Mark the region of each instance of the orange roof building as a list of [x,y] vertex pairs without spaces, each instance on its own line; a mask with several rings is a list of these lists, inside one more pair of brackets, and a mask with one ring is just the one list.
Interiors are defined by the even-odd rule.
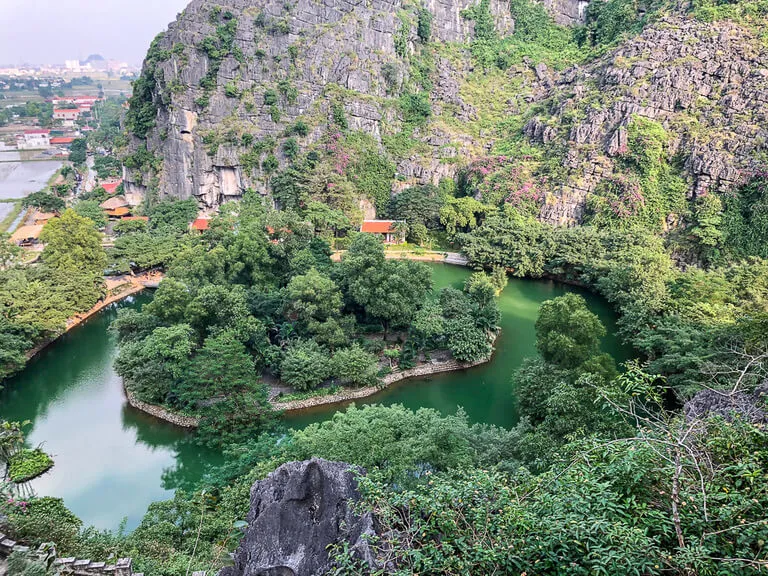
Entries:
[[210,222],[210,218],[205,218],[199,217],[193,221],[190,225],[191,229],[201,232],[209,229]]
[[364,220],[360,232],[379,235],[383,237],[384,242],[388,244],[401,244],[404,240],[403,234],[394,229],[398,221],[384,220]]
[[119,208],[128,207],[129,204],[125,198],[121,196],[115,196],[107,200],[100,204],[100,207],[105,210],[114,210]]
[[10,241],[20,245],[25,244],[29,244],[37,242],[44,226],[42,225],[28,225],[19,227],[11,236]]
[[117,208],[104,210],[108,217],[121,218],[130,215],[130,208],[127,206],[122,206]]

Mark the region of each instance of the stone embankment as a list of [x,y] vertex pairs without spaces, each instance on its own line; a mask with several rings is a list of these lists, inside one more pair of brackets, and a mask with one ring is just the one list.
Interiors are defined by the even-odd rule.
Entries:
[[486,363],[492,358],[488,357],[482,360],[466,363],[451,359],[443,361],[435,361],[419,365],[413,368],[394,372],[383,377],[380,385],[360,388],[342,390],[336,394],[320,396],[285,402],[272,400],[272,404],[275,409],[287,412],[297,411],[323,405],[342,403],[371,396],[397,382],[409,379],[423,377],[435,374],[466,369]]
[[154,417],[184,428],[197,428],[200,422],[198,418],[193,417],[180,414],[162,407],[144,402],[138,399],[135,395],[124,383],[124,390],[128,404],[132,407]]
[[[132,567],[132,558],[121,558],[114,564],[109,564],[88,559],[78,559],[74,557],[55,559],[53,563],[55,573],[64,576],[144,576],[143,573],[134,573]],[[0,532],[0,559],[6,558],[14,552],[29,552],[29,547],[21,545]],[[15,576],[11,574],[7,576]]]
[[[468,258],[457,252],[433,251],[395,250],[385,250],[385,259],[405,259],[426,262],[442,263],[463,266],[469,266]],[[340,261],[347,250],[337,250],[331,255],[331,259],[336,262]]]

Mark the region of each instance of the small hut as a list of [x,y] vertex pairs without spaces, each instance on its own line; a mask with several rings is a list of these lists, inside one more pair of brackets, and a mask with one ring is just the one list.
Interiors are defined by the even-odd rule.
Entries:
[[109,218],[122,218],[130,215],[131,211],[129,204],[125,198],[121,196],[115,196],[103,202],[100,206]]
[[11,236],[10,241],[20,246],[32,246],[37,244],[39,240],[39,237],[43,229],[44,225],[26,225],[18,228]]

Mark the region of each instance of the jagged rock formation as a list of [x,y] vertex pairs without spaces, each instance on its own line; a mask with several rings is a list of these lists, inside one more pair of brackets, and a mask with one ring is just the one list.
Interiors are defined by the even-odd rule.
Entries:
[[[477,0],[428,0],[422,5],[431,15],[431,38],[448,45],[432,54],[429,95],[433,117],[413,131],[410,150],[393,155],[398,176],[394,191],[413,183],[438,183],[474,159],[489,154],[504,130],[488,130],[488,115],[527,117],[524,132],[533,143],[558,150],[564,172],[549,181],[540,219],[558,225],[573,225],[583,220],[587,198],[604,178],[615,175],[617,157],[626,149],[629,124],[636,115],[660,122],[671,136],[670,151],[682,163],[692,196],[730,188],[764,151],[768,135],[768,54],[752,32],[731,22],[706,23],[680,15],[663,18],[617,48],[589,64],[556,72],[540,62],[526,62],[494,77],[500,84],[483,86],[465,45],[473,36],[474,23],[461,15]],[[269,171],[289,160],[281,146],[298,121],[304,126],[297,143],[304,149],[324,140],[336,113],[342,113],[351,130],[364,132],[380,143],[404,130],[397,98],[419,59],[418,10],[395,0],[350,1],[284,0],[194,0],[151,50],[145,69],[154,70],[147,98],[155,126],[132,141],[133,152],[147,148],[144,161],[126,171],[126,192],[140,198],[150,184],[163,195],[197,199],[211,209],[251,188],[267,194]],[[584,19],[586,0],[543,0],[559,23],[572,24]],[[506,0],[489,0],[496,29],[503,36],[515,28]]]
[[[279,135],[300,117],[312,128],[303,143],[316,142],[322,135],[335,95],[344,94],[343,105],[352,130],[361,130],[379,139],[382,121],[396,121],[394,111],[381,100],[388,94],[384,69],[388,66],[389,82],[399,83],[408,68],[395,49],[396,36],[404,34],[410,52],[416,40],[416,25],[400,12],[400,0],[375,0],[371,2],[299,0],[293,4],[278,0],[194,0],[153,47],[157,69],[152,96],[156,109],[156,127],[147,134],[147,148],[165,162],[156,183],[161,193],[184,198],[195,196],[205,205],[216,206],[227,198],[240,196],[246,187],[264,190],[264,180],[257,167],[245,166],[241,157],[245,150],[238,138],[247,133],[257,139]],[[470,39],[473,24],[459,14],[475,0],[430,0],[424,4],[432,12],[432,38],[448,43]],[[235,39],[227,53],[218,60],[203,48],[205,42],[215,37],[223,16],[235,22]],[[491,5],[499,31],[511,33],[513,23],[505,1],[492,0]],[[145,169],[127,170],[126,192],[143,193],[149,183]],[[202,88],[211,69],[215,71],[212,88]],[[279,92],[279,102],[270,105],[269,91]],[[215,137],[222,141],[214,150],[210,143]]]
[[684,413],[687,420],[702,419],[711,416],[719,416],[730,422],[735,416],[752,423],[768,423],[768,380],[759,385],[751,394],[743,392],[737,392],[733,394],[720,393],[713,390],[702,390],[684,405]]
[[581,221],[586,197],[603,177],[612,173],[615,158],[627,144],[627,126],[635,114],[661,122],[673,137],[672,149],[682,160],[690,181],[690,196],[728,188],[740,179],[740,171],[750,169],[768,140],[768,54],[760,42],[748,31],[730,22],[707,23],[676,16],[666,18],[646,29],[640,35],[587,66],[568,69],[561,74],[551,89],[538,96],[549,105],[549,112],[530,119],[525,129],[530,138],[541,143],[568,142],[565,163],[570,175],[557,192],[556,199],[543,207],[542,218],[557,225]]
[[347,542],[351,551],[361,560],[373,568],[377,565],[367,539],[375,535],[374,519],[370,513],[358,516],[351,506],[360,498],[354,473],[348,464],[313,458],[309,461],[288,463],[280,467],[263,480],[255,483],[251,490],[251,507],[247,518],[248,528],[235,554],[235,566],[222,569],[219,576],[312,576],[324,574],[329,567],[329,546]]
[[[417,50],[417,13],[399,0],[374,0],[365,3],[353,0],[300,0],[290,3],[280,0],[194,0],[151,48],[144,70],[152,70],[151,83],[143,99],[150,106],[146,115],[155,117],[154,127],[131,142],[132,153],[146,146],[150,159],[126,164],[126,193],[140,198],[151,185],[163,195],[198,198],[203,206],[214,207],[250,187],[266,194],[266,176],[260,165],[268,154],[265,149],[247,158],[252,142],[271,137],[280,138],[298,118],[307,124],[310,132],[299,139],[303,147],[322,139],[334,104],[342,106],[351,130],[360,130],[380,140],[384,131],[397,132],[399,119],[395,101],[405,77],[410,73],[407,55]],[[398,159],[398,172],[406,179],[435,182],[456,172],[456,157],[469,158],[487,149],[487,144],[462,133],[449,133],[443,128],[432,126],[413,135],[429,150]],[[462,16],[462,11],[476,4],[476,0],[427,0],[421,5],[431,13],[431,39],[443,42],[466,42],[472,39],[474,23]],[[475,113],[459,96],[458,80],[468,72],[463,64],[438,55],[432,100],[437,109],[446,104],[461,123]],[[572,23],[583,17],[586,0],[547,0],[546,4],[559,22]],[[506,0],[490,0],[490,8],[499,35],[510,34],[515,26]],[[235,37],[222,43],[216,33],[229,22]],[[286,158],[272,145],[278,160],[283,164]]]

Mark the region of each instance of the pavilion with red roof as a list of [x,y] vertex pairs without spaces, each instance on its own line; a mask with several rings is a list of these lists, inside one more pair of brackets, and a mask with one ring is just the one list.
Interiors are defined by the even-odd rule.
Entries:
[[381,236],[386,244],[399,244],[403,242],[404,238],[402,233],[396,230],[396,225],[400,222],[389,220],[365,220],[362,224],[360,232],[374,234]]

